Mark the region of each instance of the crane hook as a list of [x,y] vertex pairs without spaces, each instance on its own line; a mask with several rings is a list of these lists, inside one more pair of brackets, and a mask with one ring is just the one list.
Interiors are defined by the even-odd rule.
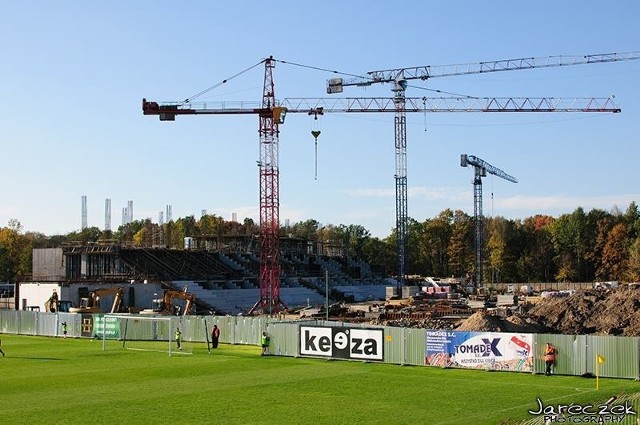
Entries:
[[317,180],[317,139],[321,133],[321,131],[319,130],[312,130],[311,133],[314,138],[315,158],[315,180]]

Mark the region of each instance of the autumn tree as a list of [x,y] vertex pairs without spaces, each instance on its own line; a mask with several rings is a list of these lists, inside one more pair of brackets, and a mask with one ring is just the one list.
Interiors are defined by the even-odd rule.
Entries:
[[487,220],[486,231],[487,231],[486,258],[487,267],[485,268],[485,272],[491,274],[485,278],[492,282],[509,282],[520,281],[517,271],[516,261],[519,256],[519,236],[515,222],[501,217],[495,217]]
[[600,271],[600,277],[604,280],[621,280],[626,273],[628,256],[627,247],[627,232],[625,224],[622,222],[615,225],[610,231],[606,242],[602,251],[602,265]]
[[23,228],[20,222],[16,219],[10,219],[6,228],[0,228],[0,274],[5,281],[18,281],[22,278],[31,274],[31,269],[32,247],[29,240],[22,233]]

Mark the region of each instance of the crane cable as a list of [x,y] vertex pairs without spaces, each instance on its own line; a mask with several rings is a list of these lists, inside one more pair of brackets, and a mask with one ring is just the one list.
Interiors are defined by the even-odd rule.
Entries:
[[321,131],[319,128],[318,116],[316,113],[314,116],[313,126],[312,127],[311,134],[314,138],[314,145],[315,153],[314,151],[315,166],[315,170],[314,179],[317,180],[318,170],[318,159],[317,140],[321,133]]
[[283,64],[288,64],[294,66],[326,72],[352,77],[366,79],[372,79],[369,77],[364,77],[360,75],[343,72],[319,67],[301,64],[293,62],[289,62],[282,60],[274,60]]
[[196,94],[187,98],[182,102],[183,104],[188,103],[200,96],[207,93],[212,90],[245,73],[260,65],[266,61],[261,59],[261,61],[242,71],[241,71],[230,77]]

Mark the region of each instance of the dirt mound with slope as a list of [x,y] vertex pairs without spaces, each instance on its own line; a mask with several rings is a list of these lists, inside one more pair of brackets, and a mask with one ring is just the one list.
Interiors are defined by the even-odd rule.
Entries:
[[458,331],[481,331],[499,332],[522,333],[543,333],[549,331],[544,326],[520,315],[513,315],[506,317],[501,317],[486,311],[477,311],[454,329]]
[[590,334],[632,336],[640,336],[640,287],[627,285],[616,288],[603,290],[594,289],[577,291],[568,297],[557,297],[543,298],[527,311],[527,315],[530,319],[558,333],[567,334]]
[[540,298],[538,302],[521,310],[518,314],[513,314],[507,317],[501,317],[494,312],[486,311],[478,311],[455,327],[455,330],[466,331],[486,331],[524,333],[552,333],[576,335],[587,334],[626,336],[640,336],[640,287],[627,285],[616,288],[603,290],[596,289],[580,290],[569,296],[556,296],[545,298]]

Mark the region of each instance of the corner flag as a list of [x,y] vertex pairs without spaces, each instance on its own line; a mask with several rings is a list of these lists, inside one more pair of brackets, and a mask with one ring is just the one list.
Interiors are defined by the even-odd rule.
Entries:
[[600,376],[599,370],[599,366],[605,363],[605,357],[599,354],[596,354],[596,390],[600,389],[599,388],[599,374]]

